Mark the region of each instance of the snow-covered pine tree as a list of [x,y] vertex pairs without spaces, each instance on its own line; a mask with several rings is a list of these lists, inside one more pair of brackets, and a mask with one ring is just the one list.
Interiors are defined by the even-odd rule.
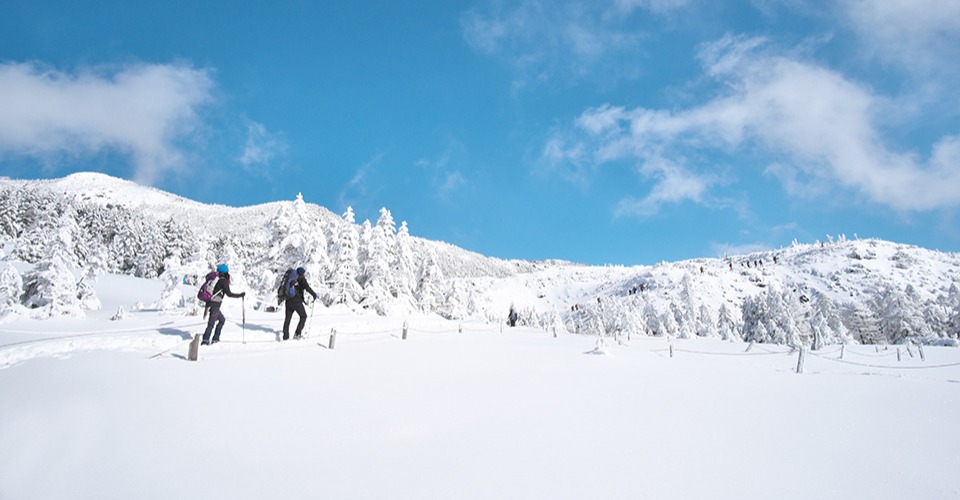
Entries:
[[392,290],[395,288],[391,271],[391,264],[395,259],[395,235],[394,223],[390,212],[385,208],[381,208],[380,215],[376,225],[372,229],[366,242],[367,246],[366,256],[361,266],[361,282],[363,287],[362,298],[362,303],[366,306],[375,308],[380,315],[384,313],[384,302],[392,298]]
[[60,229],[48,248],[47,254],[37,265],[34,270],[24,276],[24,292],[21,301],[25,306],[33,310],[31,315],[39,320],[57,316],[85,317],[78,297],[77,282],[68,262],[72,261],[72,235],[69,221],[64,220]]
[[0,271],[0,316],[4,316],[11,312],[16,313],[21,311],[20,300],[23,289],[23,280],[20,274],[11,263],[6,263],[2,271]]
[[733,315],[728,307],[726,302],[723,302],[718,313],[716,329],[720,338],[724,340],[742,340],[739,323],[735,320]]
[[102,304],[96,292],[95,285],[98,279],[98,271],[93,266],[87,266],[82,269],[80,281],[77,284],[77,297],[80,303],[80,307],[84,310],[96,311],[101,309]]
[[826,345],[847,343],[852,340],[846,327],[842,321],[840,313],[836,308],[832,300],[826,295],[822,293],[813,293],[814,297],[812,302],[813,310],[810,322],[814,332],[816,349]]
[[357,278],[359,270],[359,264],[357,259],[359,236],[355,222],[355,217],[352,208],[348,206],[343,218],[336,240],[335,266],[332,278],[330,302],[334,304],[344,304],[351,308],[356,304],[361,291]]
[[437,258],[435,253],[431,248],[428,252],[417,274],[417,285],[414,292],[414,296],[422,311],[427,312],[437,312],[442,302],[443,296],[441,287],[444,279],[442,272],[437,262]]
[[176,256],[169,256],[164,263],[164,271],[159,278],[164,283],[164,287],[157,305],[157,308],[162,311],[173,311],[185,307],[187,302],[184,297],[180,289],[180,285],[183,280],[182,266]]
[[844,312],[844,324],[854,339],[861,344],[878,344],[883,343],[883,337],[880,328],[880,321],[878,311],[878,301],[870,300],[865,301],[858,301],[849,305]]
[[411,239],[406,221],[403,221],[396,234],[394,252],[394,258],[391,264],[392,287],[391,294],[395,297],[412,305],[414,303],[413,294],[415,283],[414,253],[411,247]]
[[699,312],[697,320],[697,329],[696,331],[699,336],[708,337],[718,337],[719,333],[717,329],[717,322],[715,322],[708,308],[705,304],[701,304],[699,308]]

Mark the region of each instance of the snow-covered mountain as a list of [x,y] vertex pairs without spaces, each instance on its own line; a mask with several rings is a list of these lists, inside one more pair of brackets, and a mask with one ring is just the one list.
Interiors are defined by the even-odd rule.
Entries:
[[190,302],[175,290],[186,279],[191,283],[219,262],[229,262],[234,283],[258,296],[257,308],[270,307],[279,275],[288,267],[305,266],[323,297],[325,305],[389,315],[438,314],[450,318],[476,318],[500,322],[512,306],[524,324],[618,337],[634,335],[707,336],[736,340],[805,345],[845,342],[949,342],[960,330],[960,255],[878,240],[837,238],[746,255],[632,267],[592,267],[562,261],[534,262],[490,258],[444,243],[410,236],[405,222],[398,228],[389,210],[383,208],[377,221],[357,223],[351,209],[339,216],[322,207],[298,199],[240,208],[207,205],[101,174],[81,173],[54,180],[33,181],[0,179],[0,210],[4,260],[32,264],[35,268],[21,276],[9,265],[0,280],[4,312],[56,309],[52,304],[82,293],[53,294],[48,288],[71,288],[70,280],[48,276],[67,269],[89,281],[101,273],[126,274],[165,281],[166,291],[156,304],[162,308],[190,307]]

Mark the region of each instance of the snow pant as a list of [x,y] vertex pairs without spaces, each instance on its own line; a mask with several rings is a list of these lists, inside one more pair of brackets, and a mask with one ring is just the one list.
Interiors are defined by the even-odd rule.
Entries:
[[212,331],[214,332],[213,339],[214,342],[219,342],[221,332],[225,322],[225,318],[220,309],[223,302],[213,301],[210,304],[208,324],[202,338],[203,343],[209,343],[211,339],[210,336]]
[[289,328],[294,311],[299,315],[299,320],[295,332],[295,336],[298,337],[301,335],[306,322],[307,316],[303,301],[297,297],[289,299],[285,301],[285,318],[283,326],[283,340],[289,340]]

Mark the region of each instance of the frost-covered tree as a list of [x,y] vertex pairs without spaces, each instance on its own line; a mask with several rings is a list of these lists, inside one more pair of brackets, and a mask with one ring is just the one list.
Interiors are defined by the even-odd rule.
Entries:
[[881,333],[887,342],[896,343],[902,343],[912,339],[921,339],[932,335],[924,321],[924,317],[921,308],[921,300],[912,285],[908,284],[902,292],[896,288],[888,288],[880,297],[879,304]]
[[364,261],[361,265],[362,303],[366,306],[377,308],[378,312],[383,312],[383,302],[392,297],[392,292],[395,288],[391,271],[391,264],[394,260],[395,241],[394,224],[391,214],[386,208],[381,208],[380,215],[376,225],[370,229],[369,236],[366,241],[367,248]]
[[879,315],[877,313],[877,307],[875,301],[867,301],[863,302],[856,302],[848,306],[845,312],[844,323],[848,331],[855,340],[862,344],[876,344],[883,343],[883,339],[880,327]]
[[426,312],[430,312],[437,311],[442,303],[443,295],[443,275],[440,267],[437,262],[436,254],[430,249],[419,269],[417,276],[417,285],[414,292],[417,302],[422,310]]
[[164,287],[157,305],[157,308],[162,311],[171,311],[180,309],[186,306],[187,302],[180,289],[180,285],[183,280],[182,266],[174,255],[167,258],[164,264],[164,270],[159,279],[164,283]]
[[97,269],[90,267],[86,267],[83,270],[80,280],[77,284],[77,297],[80,303],[80,307],[84,310],[96,311],[101,309],[102,304],[97,294],[95,286],[98,279]]
[[719,333],[717,329],[717,324],[713,319],[712,315],[706,305],[702,304],[701,303],[697,320],[697,327],[696,331],[697,335],[705,337],[718,337]]
[[6,263],[2,271],[0,271],[0,315],[4,315],[11,312],[17,312],[20,308],[20,298],[22,294],[23,286],[23,280],[20,274],[11,263]]
[[391,278],[392,286],[391,293],[394,297],[412,302],[415,279],[414,252],[411,246],[411,239],[406,221],[403,221],[396,234],[393,257],[391,264]]
[[357,259],[358,251],[359,235],[356,228],[355,219],[352,207],[346,208],[336,242],[335,266],[331,282],[331,292],[330,302],[337,304],[355,305],[361,293],[361,289],[357,279],[359,268],[359,264]]
[[732,313],[725,302],[721,304],[716,325],[716,330],[719,337],[724,340],[742,340],[739,323],[735,319]]
[[38,319],[43,319],[58,316],[84,317],[78,296],[77,282],[68,263],[72,258],[72,236],[69,223],[65,223],[52,242],[47,254],[37,265],[34,270],[24,276],[24,292],[21,301],[26,307],[33,309],[32,316]]
[[814,295],[813,303],[813,310],[810,322],[814,335],[814,350],[826,345],[848,343],[851,339],[847,329],[841,318],[841,314],[837,309],[832,301],[824,294],[818,293]]

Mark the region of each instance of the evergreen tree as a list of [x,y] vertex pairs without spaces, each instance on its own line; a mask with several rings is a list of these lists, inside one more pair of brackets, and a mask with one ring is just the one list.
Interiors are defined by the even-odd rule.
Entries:
[[441,287],[444,278],[441,270],[437,262],[435,253],[431,250],[429,250],[418,272],[417,279],[417,286],[415,292],[415,297],[421,309],[426,312],[433,312],[438,310],[443,298]]
[[742,340],[739,325],[725,302],[721,304],[718,316],[716,329],[721,339],[726,340]]
[[411,247],[411,239],[406,222],[403,221],[396,234],[393,258],[391,265],[392,286],[391,295],[402,300],[406,298],[412,305],[413,292],[415,279],[414,274],[414,253]]
[[58,316],[84,317],[78,296],[77,283],[68,263],[72,258],[72,234],[66,221],[57,236],[51,243],[47,254],[33,271],[24,276],[24,293],[21,301],[26,307],[34,309],[33,316],[38,319],[42,319]]
[[363,304],[377,308],[378,312],[383,313],[383,302],[390,298],[395,287],[392,277],[391,264],[394,260],[395,239],[393,218],[387,208],[381,208],[380,215],[376,226],[371,228],[369,237],[366,242],[367,247],[366,256],[361,266],[361,281],[363,288]]
[[18,312],[20,308],[20,299],[23,289],[23,280],[20,274],[11,263],[7,263],[0,274],[0,316],[13,312]]
[[336,264],[332,278],[331,293],[331,302],[337,304],[345,304],[349,306],[355,305],[361,292],[357,277],[359,270],[359,264],[357,259],[359,235],[356,228],[354,215],[352,207],[348,207],[344,214],[336,242]]

